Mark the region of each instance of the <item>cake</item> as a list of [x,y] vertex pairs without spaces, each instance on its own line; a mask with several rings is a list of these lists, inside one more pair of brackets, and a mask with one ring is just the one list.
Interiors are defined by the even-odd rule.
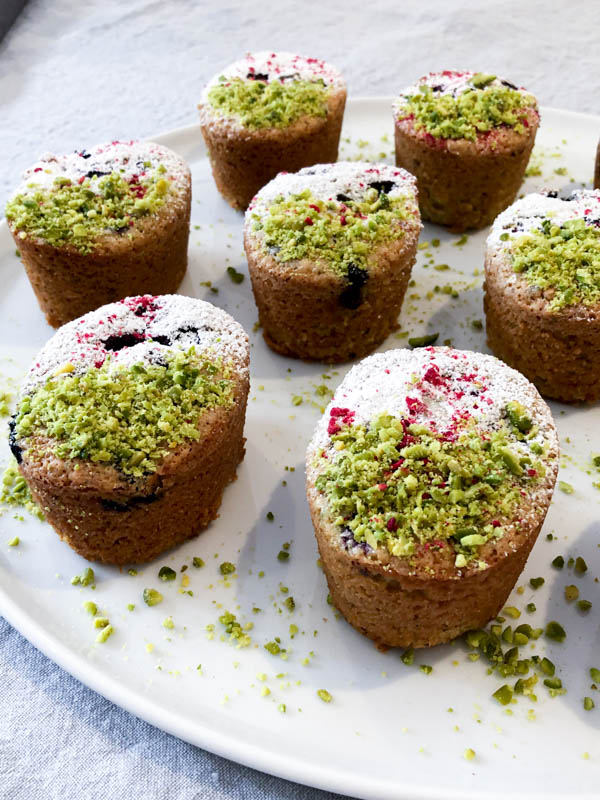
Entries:
[[362,162],[341,162],[307,168],[293,174],[280,174],[256,195],[246,213],[244,243],[254,295],[265,340],[271,348],[282,355],[333,362],[344,361],[371,353],[397,326],[397,319],[415,259],[418,238],[421,228],[414,178],[403,170],[387,165]]
[[178,155],[161,145],[136,141],[114,142],[62,156],[47,155],[25,172],[23,181],[6,207],[6,218],[39,304],[51,326],[57,327],[108,302],[143,293],[161,294],[174,292],[182,281],[186,268],[191,196],[190,169]]
[[199,107],[201,128],[218,190],[233,208],[244,210],[258,190],[281,171],[294,172],[316,163],[336,162],[346,95],[345,83],[340,73],[332,66],[318,59],[306,58],[286,52],[277,53],[259,52],[246,57],[232,64],[212,78],[204,89]]
[[206,302],[182,296],[158,296],[144,295],[109,304],[61,327],[36,357],[21,389],[10,433],[10,447],[37,503],[60,537],[86,559],[119,565],[143,562],[194,536],[217,516],[222,496],[244,454],[243,430],[249,382],[247,337],[240,325],[223,311]]
[[565,200],[554,193],[529,195],[518,201],[498,217],[487,240],[484,305],[486,314],[488,343],[495,354],[528,377],[543,395],[565,402],[593,402],[600,399],[600,190],[577,191]]
[[536,99],[530,93],[497,76],[478,73],[446,70],[424,76],[414,85],[402,91],[394,104],[396,164],[417,176],[421,213],[424,219],[446,226],[457,232],[489,225],[500,212],[513,202],[520,187],[534,142],[539,122]]
[[450,641],[467,630],[481,627],[498,614],[523,568],[547,513],[558,469],[558,440],[550,411],[528,379],[491,356],[448,348],[428,348],[393,350],[373,355],[353,367],[336,391],[308,446],[306,467],[308,503],[333,604],[356,629],[382,647],[426,647]]

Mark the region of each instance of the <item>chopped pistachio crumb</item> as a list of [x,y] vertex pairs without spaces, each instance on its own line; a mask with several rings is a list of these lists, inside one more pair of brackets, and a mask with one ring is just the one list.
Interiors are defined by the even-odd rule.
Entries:
[[11,547],[15,547],[19,545],[20,543],[20,539],[17,535],[10,540],[8,542],[8,546]]
[[[537,481],[544,472],[544,464],[527,456],[530,469],[526,472],[511,445],[515,435],[512,424],[507,420],[483,442],[474,420],[466,421],[455,441],[445,441],[436,430],[384,414],[372,419],[369,425],[344,423],[331,437],[332,446],[343,445],[334,460],[320,456],[320,471],[315,483],[317,491],[326,496],[334,523],[350,533],[358,543],[364,541],[375,549],[384,545],[393,556],[410,557],[418,545],[427,542],[438,542],[437,547],[451,546],[456,554],[456,567],[461,568],[477,557],[478,547],[504,534],[502,526],[493,524],[499,513],[507,517],[521,497],[521,487]],[[402,446],[402,441],[408,432],[412,443]],[[422,502],[426,493],[427,503]]]
[[535,613],[536,609],[536,605],[532,602],[531,602],[526,605],[526,609],[528,613]]
[[559,569],[563,569],[564,565],[564,557],[559,555],[553,559],[551,563],[554,568]]
[[278,560],[284,562],[288,560],[290,556],[289,552],[284,550],[280,550],[277,556]]
[[[527,282],[544,290],[552,290],[548,305],[552,312],[575,304],[596,305],[600,299],[600,286],[597,279],[598,269],[600,265],[600,230],[580,218],[568,220],[559,225],[547,218],[541,222],[541,228],[512,236],[509,249],[514,271],[523,275]],[[559,488],[568,494],[574,491],[569,485],[559,481]]]
[[149,606],[153,606],[158,604],[163,601],[163,595],[155,589],[149,588],[145,588],[143,592],[143,599],[145,603]]
[[94,620],[93,624],[95,628],[105,628],[108,624],[109,626],[109,619],[106,617],[97,616]]
[[559,642],[563,642],[566,637],[566,633],[564,629],[558,622],[554,621],[550,621],[547,625],[545,631],[545,636],[549,639],[553,641]]
[[247,647],[253,642],[247,631],[252,629],[254,623],[248,623],[243,627],[237,619],[236,615],[227,611],[219,617],[219,621],[225,628],[226,635],[228,634],[230,643],[234,643],[237,649]]
[[476,751],[471,748],[466,748],[464,752],[464,758],[468,761],[472,761],[476,756]]
[[203,559],[199,557],[193,557],[192,563],[195,568],[201,568],[205,566],[205,563]]
[[491,79],[488,83],[481,83],[479,73],[469,80],[471,84],[468,90],[455,96],[451,94],[439,94],[425,84],[419,85],[419,91],[406,97],[399,109],[400,119],[413,118],[416,131],[422,130],[436,138],[449,139],[466,139],[475,141],[479,134],[504,126],[512,127],[517,133],[525,133],[526,111],[537,106],[534,96],[503,85],[490,85],[496,76],[482,76]]
[[510,606],[504,608],[503,613],[504,613],[509,617],[513,619],[519,618],[521,614],[521,612],[515,607]]
[[586,573],[588,568],[586,563],[584,559],[580,556],[578,556],[575,561],[574,568],[577,573],[582,574]]
[[376,246],[405,235],[402,223],[413,215],[413,201],[403,194],[389,196],[385,191],[370,187],[365,190],[363,199],[323,200],[315,196],[309,189],[287,196],[280,195],[271,201],[265,214],[251,213],[255,230],[260,236],[260,243],[264,252],[281,263],[286,263],[306,259],[322,264],[336,274],[349,280],[348,302],[352,303],[355,292],[367,281],[370,266],[369,255]]
[[592,607],[592,602],[584,599],[582,599],[577,601],[577,606],[580,611],[584,613],[587,613]]
[[600,684],[600,669],[599,669],[595,667],[590,667],[589,672],[591,678],[594,682],[596,684]]
[[13,458],[9,464],[4,470],[0,487],[0,503],[12,506],[19,506],[24,508],[30,513],[43,521],[44,516],[40,508],[34,501],[27,484],[24,478],[19,471],[16,460]]
[[564,481],[559,481],[558,484],[559,488],[563,493],[568,494],[572,494],[574,493],[574,489],[572,485]]
[[271,522],[274,521],[274,515],[272,511],[268,511],[266,514],[266,517],[267,521]]
[[310,80],[297,79],[284,82],[277,80],[267,82],[257,79],[223,78],[209,90],[208,101],[213,111],[219,116],[234,118],[244,127],[249,129],[282,128],[290,125],[302,116],[327,117],[327,102],[331,90],[322,79]]
[[220,564],[219,569],[221,575],[225,576],[234,573],[236,568],[234,564],[230,562],[224,562]]
[[592,698],[588,696],[585,696],[583,702],[583,706],[584,710],[588,711],[592,710],[595,706],[595,704]]
[[263,648],[273,655],[278,655],[281,651],[281,647],[276,641],[272,641],[265,644]]
[[227,268],[227,273],[233,283],[238,284],[244,281],[244,274],[237,271],[232,265]]
[[128,611],[132,612],[135,608],[135,604],[131,603],[130,602],[127,606]]
[[95,641],[98,643],[102,643],[106,642],[109,637],[114,633],[114,629],[112,625],[108,623],[100,632],[96,637]]
[[429,665],[421,664],[419,667],[420,671],[428,675],[432,673],[433,671],[433,667]]
[[162,621],[162,626],[168,629],[172,629],[175,627],[174,622],[172,616],[168,616]]
[[430,334],[419,337],[412,337],[408,338],[408,343],[410,347],[415,348],[422,347],[426,347],[435,344],[435,343],[439,337],[439,332]]
[[164,566],[159,569],[158,576],[162,581],[171,581],[176,579],[177,573],[170,566]]
[[577,586],[573,585],[567,585],[564,590],[564,594],[566,602],[572,602],[579,598],[579,590]]
[[153,213],[162,207],[170,191],[170,180],[164,175],[165,169],[160,167],[146,177],[128,181],[115,172],[100,179],[93,188],[89,176],[79,183],[58,176],[49,188],[33,183],[26,193],[17,194],[6,206],[6,216],[12,228],[22,238],[42,239],[53,247],[73,246],[82,253],[91,253],[107,230],[117,231],[130,228],[140,218]]
[[284,603],[287,608],[290,612],[294,610],[296,605],[293,596],[288,596],[290,597],[285,598]]
[[97,611],[97,606],[94,602],[90,601],[88,601],[83,603],[83,608],[91,615],[96,615]]
[[531,578],[529,582],[531,587],[536,590],[542,586],[545,582],[545,579],[542,577],[538,577],[536,578]]
[[287,709],[286,704],[284,703],[280,703],[277,708],[280,713],[285,713]]
[[318,698],[319,697],[323,702],[328,703],[329,703],[333,700],[332,696],[329,691],[328,691],[324,689],[321,689],[317,691]]
[[505,684],[495,691],[492,696],[502,705],[508,705],[511,701],[513,697],[513,689],[507,684]]
[[40,436],[49,438],[51,451],[61,458],[81,458],[97,463],[111,464],[126,474],[139,477],[155,471],[158,464],[171,449],[187,440],[197,440],[201,435],[197,422],[206,410],[233,403],[232,382],[225,377],[228,373],[219,362],[213,363],[197,355],[193,347],[186,352],[178,351],[168,357],[165,365],[136,364],[130,367],[113,367],[110,358],[99,368],[94,368],[83,374],[67,373],[51,378],[31,394],[22,397],[15,421],[15,430],[17,437],[31,440],[30,446],[44,447],[35,440]]

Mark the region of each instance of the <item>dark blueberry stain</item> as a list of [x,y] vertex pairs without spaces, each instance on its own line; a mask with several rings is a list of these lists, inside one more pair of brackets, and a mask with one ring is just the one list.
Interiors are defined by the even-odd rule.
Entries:
[[101,506],[106,510],[121,513],[133,510],[141,505],[147,505],[159,500],[159,494],[153,494],[149,495],[133,497],[123,504],[115,501],[101,498],[100,501]]
[[348,269],[347,278],[349,285],[339,294],[339,302],[342,307],[353,310],[357,309],[362,303],[362,288],[366,283],[368,279],[368,272],[353,264],[350,264]]
[[129,230],[129,226],[125,225],[118,228],[112,228],[113,232],[118,233],[116,234],[121,234]]
[[376,189],[379,193],[388,194],[396,185],[394,181],[388,180],[384,180],[380,181],[374,181],[369,183],[369,187]]
[[514,90],[518,90],[517,86],[510,82],[505,80],[501,80],[501,84],[509,88]]
[[144,338],[141,334],[129,333],[109,336],[106,340],[103,341],[104,349],[112,351],[116,351],[133,346],[144,340]]
[[268,82],[269,76],[267,73],[248,73],[247,75],[247,79],[251,80],[255,80]]
[[152,341],[169,347],[172,343],[172,339],[168,336],[158,334],[160,335],[152,335]]
[[341,537],[342,541],[346,549],[349,550],[358,547],[365,553],[369,553],[372,549],[370,545],[366,542],[357,542],[354,537],[353,533],[350,528],[346,527],[342,530]]
[[153,312],[157,310],[157,306],[153,303],[149,303],[145,304],[139,304],[133,313],[138,316],[142,316],[149,311]]
[[430,87],[433,92],[441,92],[444,90],[444,86],[440,84]]
[[87,178],[100,177],[107,175],[109,175],[112,173],[109,171],[104,171],[96,169],[92,169],[87,172],[86,175]]
[[342,193],[338,193],[336,196],[336,200],[339,202],[347,202],[351,200],[352,199],[348,196]]
[[83,158],[83,159],[87,159],[91,157],[91,153],[88,153],[85,149],[80,152],[79,151],[79,156]]
[[546,192],[546,196],[550,198],[557,198],[558,196],[558,192],[554,190],[550,190]]
[[14,415],[9,422],[9,436],[8,441],[9,447],[14,457],[19,465],[22,461],[22,448],[17,444],[16,437],[16,420]]

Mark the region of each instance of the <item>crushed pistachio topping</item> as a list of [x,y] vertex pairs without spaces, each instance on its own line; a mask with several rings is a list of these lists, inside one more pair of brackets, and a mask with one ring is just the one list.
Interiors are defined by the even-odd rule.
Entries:
[[50,437],[53,452],[61,458],[90,460],[95,463],[112,465],[128,475],[139,476],[155,471],[159,461],[178,445],[187,440],[199,440],[198,420],[206,410],[232,404],[232,389],[225,370],[219,361],[212,362],[198,355],[193,348],[167,355],[165,365],[141,364],[112,368],[109,358],[97,369],[93,368],[83,374],[63,373],[41,385],[32,394],[23,396],[16,417],[15,433],[19,439],[30,439],[29,447],[41,451],[46,445],[34,441],[35,437]]
[[[322,469],[316,480],[316,489],[327,497],[329,512],[345,537],[375,549],[384,546],[393,556],[410,557],[422,546],[439,550],[450,546],[456,555],[456,567],[462,567],[477,556],[480,547],[491,540],[500,538],[505,532],[503,525],[520,501],[522,491],[535,485],[545,473],[544,465],[535,456],[525,435],[513,426],[508,413],[497,430],[482,434],[472,419],[466,419],[454,436],[445,436],[422,424],[412,423],[407,419],[381,414],[366,424],[339,425],[340,414],[336,415],[331,440],[336,456],[324,454],[321,458]],[[516,438],[524,447],[514,447]]]
[[582,218],[566,220],[560,224],[547,217],[541,223],[541,228],[510,236],[509,249],[513,270],[523,275],[529,284],[542,290],[549,298],[549,308],[556,311],[575,304],[594,305],[600,303],[600,228],[589,224]]
[[282,263],[303,259],[309,259],[325,264],[336,273],[356,281],[368,268],[370,254],[375,246],[404,236],[401,223],[414,215],[412,204],[405,194],[391,195],[385,191],[385,181],[374,181],[375,185],[365,189],[361,199],[337,199],[333,195],[328,201],[318,197],[308,188],[286,196],[281,194],[272,199],[265,213],[250,212],[254,232],[260,232],[263,251]]
[[163,206],[169,193],[171,182],[163,165],[132,176],[125,177],[117,170],[97,180],[83,175],[80,181],[65,177],[56,177],[51,185],[37,185],[34,178],[25,191],[12,198],[6,206],[6,217],[12,229],[22,239],[30,238],[41,239],[54,247],[73,246],[82,253],[92,252],[104,234],[128,231],[139,218],[155,212]]
[[0,504],[23,507],[30,513],[42,520],[44,519],[43,512],[33,499],[29,488],[25,480],[18,470],[16,460],[13,458],[10,464],[6,467],[2,476],[2,480],[0,488]]
[[396,109],[399,119],[413,119],[415,129],[440,139],[466,139],[474,141],[478,135],[502,127],[509,127],[522,135],[527,130],[527,115],[532,108],[537,108],[534,96],[490,75],[463,73],[453,86],[446,87],[443,80],[422,82],[404,93],[397,102]]
[[208,95],[208,101],[212,109],[218,116],[236,119],[243,127],[251,129],[285,128],[301,117],[326,117],[328,99],[332,89],[321,77],[310,80],[284,80],[279,78],[269,81],[256,77],[242,78],[221,76],[218,83],[210,88]]

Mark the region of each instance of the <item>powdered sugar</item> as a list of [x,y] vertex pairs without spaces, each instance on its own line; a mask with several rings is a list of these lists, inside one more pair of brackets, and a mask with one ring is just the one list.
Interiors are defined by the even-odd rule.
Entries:
[[500,235],[525,233],[534,230],[541,230],[543,221],[550,218],[554,224],[560,225],[569,220],[583,218],[588,225],[600,228],[600,190],[580,190],[572,193],[569,198],[565,199],[549,194],[533,193],[517,201],[497,217],[487,240],[488,248],[507,247],[507,242],[500,239]]
[[475,419],[479,431],[486,432],[496,430],[505,414],[506,403],[518,400],[533,414],[533,423],[540,426],[539,437],[557,446],[556,435],[550,414],[532,384],[519,373],[492,356],[442,347],[428,347],[413,350],[399,349],[373,355],[353,367],[339,387],[318,425],[308,452],[319,452],[330,447],[330,420],[339,418],[342,409],[354,424],[367,424],[378,415],[387,414],[425,425],[435,430],[443,437],[452,440],[462,420]]
[[305,168],[295,173],[280,173],[257,193],[246,212],[247,216],[254,213],[264,214],[276,197],[297,194],[309,189],[316,198],[325,201],[340,201],[339,194],[350,200],[363,201],[366,192],[376,184],[386,183],[386,193],[390,198],[405,197],[412,201],[416,214],[416,178],[403,169],[385,164],[376,164],[369,162],[342,162],[331,164],[321,164]]
[[[413,85],[402,90],[393,105],[394,113],[404,106],[412,96],[419,94],[421,86],[426,86],[432,89],[436,96],[450,96],[455,98],[469,91],[476,90],[471,81],[477,73],[470,71],[445,70],[438,72],[432,72],[422,77]],[[485,88],[494,87],[504,87],[513,89],[520,92],[528,99],[532,97],[525,89],[520,88],[500,77],[494,77],[494,79],[485,84]]]
[[300,56],[289,52],[274,53],[270,51],[263,51],[256,53],[249,53],[243,58],[233,63],[213,76],[203,91],[202,98],[203,103],[207,102],[210,89],[222,82],[221,78],[231,79],[254,80],[258,79],[268,82],[280,81],[282,83],[297,80],[314,81],[322,78],[326,85],[338,88],[345,88],[345,82],[340,72],[334,67],[319,59]]
[[119,141],[98,145],[88,150],[83,150],[64,155],[44,154],[38,162],[24,172],[23,181],[13,195],[30,194],[42,189],[52,189],[57,178],[64,178],[78,184],[85,178],[89,178],[89,189],[99,195],[103,194],[99,184],[106,175],[116,173],[128,182],[135,178],[142,179],[148,173],[153,173],[161,164],[167,171],[163,174],[176,187],[183,189],[187,184],[189,169],[185,161],[168,148],[154,143],[133,140],[123,142]]
[[61,327],[39,353],[22,386],[21,396],[30,394],[56,372],[64,369],[66,365],[72,365],[76,375],[101,366],[110,357],[110,369],[142,363],[151,364],[163,364],[165,355],[174,350],[187,350],[193,346],[200,353],[233,360],[237,368],[247,371],[248,351],[248,339],[243,329],[229,314],[207,302],[179,295],[131,297],[102,307]]

